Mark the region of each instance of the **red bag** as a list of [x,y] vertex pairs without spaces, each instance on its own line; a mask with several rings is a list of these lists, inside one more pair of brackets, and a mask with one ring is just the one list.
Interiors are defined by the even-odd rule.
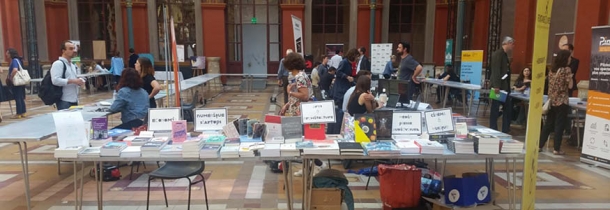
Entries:
[[132,128],[132,132],[133,131],[135,136],[138,136],[140,133],[140,131],[147,131],[147,124],[145,124],[143,125],[138,127]]
[[404,164],[396,165],[386,165],[380,164],[378,168],[380,188],[380,195],[384,209],[401,208],[409,208],[418,206],[421,196],[421,170],[415,167]]

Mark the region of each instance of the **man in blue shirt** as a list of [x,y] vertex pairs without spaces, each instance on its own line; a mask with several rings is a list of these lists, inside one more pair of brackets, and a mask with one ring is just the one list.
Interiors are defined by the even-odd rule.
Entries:
[[[283,64],[284,59],[283,57],[280,61],[278,72],[278,84],[281,88],[282,86],[282,90],[284,93],[284,104],[288,102],[288,93],[286,90],[286,89],[288,85],[288,79],[289,71],[285,68]],[[292,49],[288,49],[286,52],[286,56],[294,51]]]
[[422,72],[423,67],[410,55],[411,47],[409,43],[403,42],[399,42],[397,49],[397,54],[400,55],[400,63],[398,73],[398,79],[402,80],[409,81],[407,88],[406,96],[406,100],[410,101],[414,93],[416,86],[420,84],[416,77]]

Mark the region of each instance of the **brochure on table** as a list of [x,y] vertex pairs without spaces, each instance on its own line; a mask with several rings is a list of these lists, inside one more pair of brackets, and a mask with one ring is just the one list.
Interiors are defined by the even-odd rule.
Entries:
[[172,121],[179,120],[181,119],[181,108],[156,108],[154,109],[149,109],[148,122],[148,130],[151,131],[170,132],[172,127]]
[[591,61],[590,65],[592,70],[589,83],[589,87],[587,105],[586,119],[583,138],[583,145],[582,149],[581,160],[588,162],[593,162],[601,165],[610,169],[610,109],[607,105],[610,101],[610,87],[608,87],[607,75],[610,74],[610,69],[606,67],[610,65],[607,61],[610,57],[610,41],[604,37],[610,37],[610,27],[606,26],[601,27],[593,27],[592,34],[593,46],[591,50]]
[[206,131],[216,131],[223,130],[224,126],[228,123],[228,110],[225,108],[203,108],[199,109],[196,109],[194,113],[195,117],[194,118],[194,129],[199,132]]

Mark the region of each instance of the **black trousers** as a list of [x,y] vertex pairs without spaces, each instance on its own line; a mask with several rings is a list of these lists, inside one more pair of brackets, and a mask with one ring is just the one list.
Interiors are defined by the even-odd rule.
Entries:
[[500,130],[504,133],[509,133],[510,131],[510,127],[512,116],[512,111],[513,107],[512,104],[512,100],[510,96],[507,96],[505,102],[503,103],[499,101],[495,100],[492,100],[492,102],[490,110],[490,128],[496,130],[498,130],[498,123],[497,123],[500,113],[500,108],[501,104],[503,106],[502,111],[503,111],[502,120],[502,130]]
[[281,81],[282,79],[282,83],[281,87],[283,92],[284,99],[283,100],[285,105],[288,101],[288,91],[286,90],[288,85],[288,77],[286,76],[282,76]]
[[539,148],[543,148],[545,145],[551,132],[554,132],[554,151],[560,151],[565,124],[568,123],[568,115],[570,108],[567,104],[563,104],[559,106],[551,106],[551,108],[547,114],[546,121],[543,126],[541,133],[539,144]]
[[133,128],[135,128],[143,125],[144,123],[143,121],[139,119],[135,119],[128,122],[125,122],[113,128],[115,128],[131,130]]

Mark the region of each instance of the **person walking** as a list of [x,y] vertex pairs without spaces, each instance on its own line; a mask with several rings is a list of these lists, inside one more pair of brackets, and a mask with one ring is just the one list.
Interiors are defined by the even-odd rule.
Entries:
[[14,119],[20,119],[26,117],[25,91],[25,86],[16,86],[12,84],[13,79],[18,72],[22,69],[23,63],[21,58],[16,50],[12,48],[8,48],[6,52],[6,58],[11,59],[10,61],[9,72],[7,78],[7,85],[9,86],[14,98],[16,106],[16,114],[10,118]]
[[[492,88],[490,91],[495,91],[495,94],[500,94],[500,90],[506,91],[509,95],[511,91],[510,83],[511,73],[510,68],[510,64],[507,53],[512,51],[514,47],[514,39],[510,37],[505,37],[502,43],[502,47],[494,52],[493,51],[491,62],[491,71],[490,84]],[[498,131],[498,126],[497,121],[500,115],[500,106],[502,106],[503,115],[502,118],[502,133],[510,133],[510,126],[512,115],[512,99],[507,95],[505,102],[501,102],[497,100],[492,100],[490,111],[490,128]]]

